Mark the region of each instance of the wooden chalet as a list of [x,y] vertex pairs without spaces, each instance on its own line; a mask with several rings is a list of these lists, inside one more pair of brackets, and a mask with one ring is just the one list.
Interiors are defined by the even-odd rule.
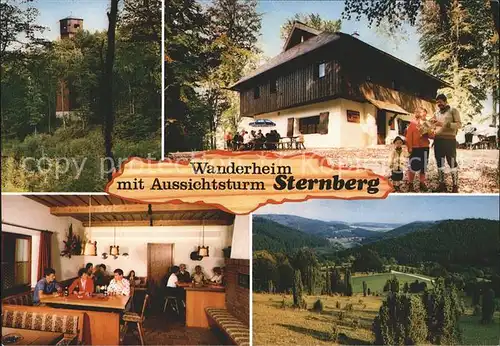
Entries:
[[442,80],[368,44],[353,36],[339,32],[335,33],[320,32],[296,21],[280,54],[234,84],[230,88],[240,93],[240,116],[270,119],[277,124],[276,130],[283,136],[291,137],[303,133],[307,148],[352,147],[363,147],[389,143],[397,135],[403,135],[411,115],[418,105],[426,108],[431,115],[434,111],[433,99],[439,89],[447,84]]

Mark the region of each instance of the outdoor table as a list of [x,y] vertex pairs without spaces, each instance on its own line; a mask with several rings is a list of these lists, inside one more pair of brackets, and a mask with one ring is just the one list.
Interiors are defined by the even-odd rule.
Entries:
[[284,149],[285,144],[287,149],[293,149],[293,146],[299,136],[285,136],[287,137],[283,137],[283,139],[288,139],[288,141],[282,141],[282,145]]
[[[7,345],[53,345],[60,341],[64,336],[64,334],[59,332],[53,332],[24,329],[2,327],[2,344]],[[9,334],[17,334],[21,336],[21,339],[14,343],[3,343],[3,337]]]

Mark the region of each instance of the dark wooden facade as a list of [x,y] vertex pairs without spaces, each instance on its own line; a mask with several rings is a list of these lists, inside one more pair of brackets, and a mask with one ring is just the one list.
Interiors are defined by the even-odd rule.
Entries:
[[[360,90],[361,86],[367,82],[397,91],[412,97],[429,100],[435,97],[437,90],[445,83],[422,71],[349,35],[339,34],[341,39],[335,40],[308,53],[273,67],[266,71],[242,82],[232,88],[240,92],[240,116],[251,116],[319,102],[340,97],[361,102],[367,101]],[[322,78],[318,76],[319,65],[325,63],[325,74]]]

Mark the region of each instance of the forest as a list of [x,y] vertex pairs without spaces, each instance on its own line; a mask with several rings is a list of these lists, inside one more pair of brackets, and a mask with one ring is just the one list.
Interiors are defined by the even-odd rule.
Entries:
[[[491,324],[496,310],[500,309],[500,267],[497,260],[500,247],[498,221],[482,219],[442,220],[422,229],[409,225],[410,233],[404,233],[348,249],[331,248],[327,250],[316,240],[323,238],[259,217],[254,217],[253,290],[257,293],[280,293],[283,297],[283,306],[308,311],[305,296],[318,299],[310,311],[323,310],[323,301],[330,301],[330,297],[350,297],[361,294],[381,301],[380,309],[374,320],[372,330],[376,344],[412,344],[427,341],[433,344],[453,344],[463,342],[460,324],[464,320],[466,305],[469,312],[473,310],[477,321],[484,324]],[[289,306],[285,299],[291,293],[294,302]],[[276,238],[267,236],[277,231]],[[433,315],[444,307],[439,316]]]
[[[85,30],[85,17],[83,27],[71,38],[50,41],[44,38],[44,32],[49,29],[39,23],[39,1],[8,0],[1,3],[0,17],[2,30],[1,40],[2,60],[1,66],[2,78],[1,83],[2,191],[102,191],[111,171],[129,156],[161,159],[161,1],[123,0],[109,0],[108,29],[100,31]],[[70,86],[72,100],[76,107],[69,116],[56,116],[56,96],[62,80]]]

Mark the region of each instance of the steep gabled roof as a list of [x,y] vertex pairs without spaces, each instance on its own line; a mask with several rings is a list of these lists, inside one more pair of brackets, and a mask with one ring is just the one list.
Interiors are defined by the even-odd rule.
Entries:
[[294,21],[294,23],[287,38],[283,47],[283,52],[291,48],[297,44],[295,42],[298,37],[304,37],[306,34],[306,40],[314,36],[321,34],[321,31],[308,26],[298,21]]
[[[367,43],[351,35],[340,32],[332,33],[322,32],[317,35],[307,40],[286,50],[288,43],[285,44],[284,51],[256,69],[248,75],[243,77],[231,86],[229,89],[238,90],[240,85],[264,73],[293,60],[298,57],[302,56],[328,44],[342,40],[354,44],[370,49],[381,54],[385,57],[408,67],[434,80],[443,86],[451,86],[441,79],[434,76],[429,73],[410,64]],[[310,28],[301,22],[296,22],[287,40],[290,40],[295,30],[303,30],[304,26],[310,32],[317,29]]]
[[300,56],[304,55],[340,38],[340,36],[336,33],[333,34],[324,32],[297,45],[283,52],[271,59],[266,63],[262,65],[248,75],[242,78],[230,87],[230,89],[238,90],[237,86],[261,74],[296,58]]

